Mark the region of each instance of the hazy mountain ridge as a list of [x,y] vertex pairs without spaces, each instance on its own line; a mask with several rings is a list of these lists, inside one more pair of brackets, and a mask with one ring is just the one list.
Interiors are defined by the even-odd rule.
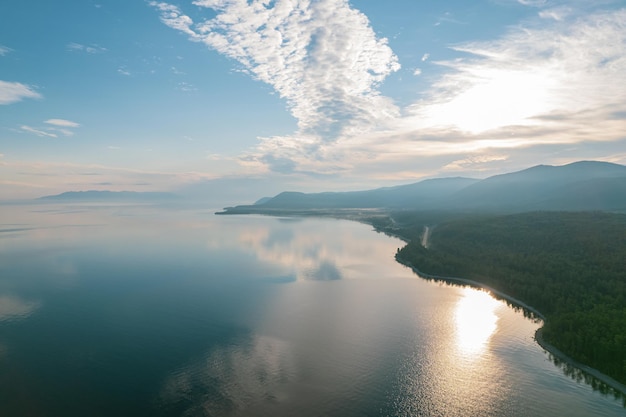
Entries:
[[[626,194],[618,192],[626,183],[626,167],[606,162],[580,161],[568,165],[558,166],[540,165],[516,172],[489,177],[451,196],[449,204],[466,209],[491,209],[509,211],[549,210],[613,210],[626,208]],[[600,204],[591,197],[590,192],[596,193],[601,192],[605,204]],[[589,190],[590,183],[595,183],[598,188]],[[612,195],[617,198],[605,198]]]
[[519,171],[490,177],[482,180],[461,177],[430,179],[411,184],[361,191],[312,193],[284,192],[253,206],[240,206],[226,209],[226,213],[238,213],[250,211],[302,210],[311,209],[367,209],[378,208],[385,209],[452,210],[514,212],[545,210],[585,211],[589,210],[626,211],[626,166],[606,162],[592,161],[581,161],[561,166],[540,165]]
[[70,191],[59,194],[40,197],[39,200],[82,201],[169,201],[177,199],[179,198],[176,194],[165,192],[146,192],[124,191],[104,191],[91,190],[87,191]]

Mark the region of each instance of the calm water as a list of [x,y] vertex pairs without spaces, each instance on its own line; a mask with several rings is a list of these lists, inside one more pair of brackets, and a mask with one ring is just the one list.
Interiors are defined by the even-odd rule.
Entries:
[[531,338],[538,325],[481,291],[426,282],[393,260],[393,255],[402,242],[374,232],[364,224],[326,219],[284,219],[248,216],[214,216],[210,210],[173,210],[150,207],[28,206],[0,206],[0,416],[595,416],[625,416],[622,403],[564,375]]

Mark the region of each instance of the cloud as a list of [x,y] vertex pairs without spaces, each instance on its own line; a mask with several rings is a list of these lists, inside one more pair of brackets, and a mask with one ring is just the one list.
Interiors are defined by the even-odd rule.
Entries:
[[443,23],[460,24],[467,24],[453,17],[452,13],[448,12],[446,12],[441,16],[440,16],[434,26],[439,26]]
[[171,67],[171,72],[176,75],[186,75],[186,73],[182,71],[175,67]]
[[[459,161],[476,161],[477,155],[501,155],[501,151],[525,153],[524,149],[585,143],[614,142],[624,139],[626,130],[626,34],[626,9],[568,16],[563,21],[541,20],[513,28],[504,36],[489,42],[475,42],[454,46],[454,50],[463,53],[462,58],[434,63],[445,71],[420,100],[404,109],[404,114],[383,130],[342,137],[333,147],[323,146],[324,160],[291,156],[300,171],[334,172],[342,174],[377,176],[387,171],[428,172],[422,168],[436,158],[449,168],[460,165]],[[262,153],[272,152],[285,157],[290,144],[288,138],[272,138],[273,144],[266,139],[258,150]],[[478,172],[499,160],[491,160],[478,167]],[[605,148],[598,157],[607,158],[609,150]],[[471,165],[464,163],[462,168],[469,170]],[[528,164],[537,163],[529,159]]]
[[470,169],[476,171],[480,171],[489,167],[491,162],[498,161],[505,161],[508,159],[508,155],[490,155],[486,154],[486,155],[471,156],[460,160],[455,160],[444,166],[444,171],[466,171]]
[[273,155],[268,153],[264,155],[259,159],[263,162],[269,167],[271,171],[283,173],[293,173],[297,167],[297,163],[287,157],[282,157]]
[[413,73],[414,76],[418,76],[422,74],[422,70],[420,68],[416,68]]
[[52,126],[48,126],[40,128],[36,128],[26,125],[21,125],[19,129],[22,131],[34,134],[41,137],[48,137],[57,138],[59,134],[66,136],[73,136],[75,132],[70,129],[81,126],[78,123],[63,119],[49,119],[43,122]]
[[3,45],[0,45],[0,56],[3,56],[7,54],[12,51],[12,49]]
[[60,127],[75,128],[81,126],[78,123],[63,119],[49,119],[43,122],[45,123]]
[[[239,157],[240,165],[252,171],[327,178],[339,175],[366,178],[382,178],[391,170],[404,178],[426,175],[444,165],[450,170],[475,169],[482,171],[488,165],[508,161],[518,163],[512,153],[533,154],[525,150],[587,142],[608,142],[620,140],[626,130],[626,55],[626,10],[599,11],[574,9],[579,3],[542,9],[534,19],[525,20],[495,40],[458,44],[450,48],[457,58],[444,61],[431,61],[428,53],[421,57],[442,71],[429,90],[420,92],[420,99],[401,109],[378,91],[379,84],[400,67],[397,58],[384,39],[376,36],[367,18],[344,0],[322,0],[311,2],[292,0],[261,1],[217,0],[197,0],[192,4],[213,10],[212,18],[197,24],[177,7],[166,3],[150,3],[161,12],[164,23],[236,61],[243,72],[270,85],[288,104],[289,109],[298,122],[298,130],[290,135],[261,137],[257,147]],[[545,7],[548,3],[541,1],[519,1],[526,6]],[[479,154],[491,155],[489,160],[480,160]],[[509,160],[497,159],[506,154]]]
[[547,4],[547,0],[518,0],[519,3],[526,6],[537,7],[542,7],[546,5]]
[[118,73],[124,75],[124,76],[128,76],[132,75],[131,72],[124,68],[121,67],[117,69],[117,71]]
[[19,128],[23,131],[34,134],[41,137],[47,137],[58,138],[57,134],[48,132],[43,130],[36,129],[26,125],[23,125]]
[[85,45],[77,43],[71,42],[66,47],[68,51],[76,51],[85,52],[91,54],[106,52],[108,49],[95,44],[91,45]]
[[197,25],[175,6],[164,3],[151,2],[161,13],[161,20],[169,26],[189,35],[191,40],[201,42],[238,62],[243,70],[255,78],[272,86],[288,103],[290,111],[298,121],[300,133],[318,137],[318,142],[331,141],[348,131],[361,129],[366,126],[371,128],[399,112],[391,100],[378,94],[377,87],[388,75],[400,68],[398,61],[384,38],[378,40],[365,15],[351,7],[346,0],[322,0],[314,2],[279,0],[271,3],[258,1],[244,2],[236,0],[207,0],[192,2],[197,6],[211,9],[218,15]]
[[32,87],[26,85],[18,82],[9,82],[0,80],[0,105],[4,105],[13,103],[18,102],[24,99],[29,98],[33,98],[37,99],[42,97],[41,95],[32,89]]
[[195,40],[199,40],[198,35],[191,28],[193,22],[191,18],[183,14],[178,7],[164,2],[151,1],[149,5],[158,9],[161,13],[161,21],[170,27],[185,33]]
[[195,86],[189,83],[185,82],[179,82],[178,85],[177,89],[180,91],[187,92],[193,92],[198,90]]
[[546,19],[552,19],[558,21],[562,21],[572,14],[573,10],[570,8],[565,6],[557,7],[540,11],[539,14],[540,17]]
[[[556,22],[548,27],[514,29],[501,39],[489,42],[470,43],[453,48],[458,51],[470,54],[474,57],[437,63],[451,70],[437,82],[428,99],[414,104],[409,110],[422,125],[454,127],[466,132],[477,133],[509,126],[551,126],[571,135],[573,131],[590,133],[595,130],[589,141],[605,136],[621,137],[624,124],[624,118],[611,119],[610,115],[626,110],[626,33],[623,29],[626,24],[626,10],[592,14],[566,23]],[[584,128],[582,120],[592,125]]]
[[52,130],[60,133],[65,136],[73,136],[74,134],[74,132],[68,129],[58,128],[52,128],[49,130]]

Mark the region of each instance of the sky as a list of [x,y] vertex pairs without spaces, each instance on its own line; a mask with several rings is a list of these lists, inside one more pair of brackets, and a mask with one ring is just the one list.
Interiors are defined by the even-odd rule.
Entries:
[[220,195],[243,203],[286,190],[312,191],[365,189],[415,182],[426,178],[461,176],[480,178],[541,164],[560,165],[580,160],[597,160],[626,164],[626,0],[390,0],[182,0],[174,2],[145,0],[32,0],[1,2],[0,7],[0,200],[37,197],[72,190],[168,191]]

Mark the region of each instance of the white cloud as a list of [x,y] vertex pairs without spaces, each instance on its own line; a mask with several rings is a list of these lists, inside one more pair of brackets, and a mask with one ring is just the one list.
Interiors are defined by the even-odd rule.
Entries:
[[175,67],[171,67],[171,72],[176,75],[186,75],[186,73],[182,71]]
[[[452,70],[437,83],[429,101],[417,103],[411,109],[419,119],[440,126],[453,126],[469,132],[480,132],[505,126],[529,126],[548,125],[579,129],[583,118],[598,118],[607,122],[599,128],[609,133],[611,115],[626,111],[626,33],[623,28],[626,24],[626,10],[596,14],[563,24],[556,22],[550,27],[542,29],[520,28],[495,41],[467,44],[454,49],[472,54],[474,58],[438,63]],[[618,125],[623,123],[623,117],[618,119]]]
[[193,92],[198,90],[195,86],[189,83],[185,82],[179,82],[178,85],[177,89],[180,91],[187,92]]
[[[416,163],[429,164],[428,159],[439,158],[444,166],[480,171],[500,161],[495,159],[472,165],[461,161],[477,161],[477,154],[502,155],[499,150],[531,155],[530,150],[550,146],[565,147],[575,143],[615,142],[623,139],[626,131],[626,31],[626,10],[592,14],[565,22],[551,21],[543,27],[518,27],[496,41],[466,44],[455,48],[473,57],[436,63],[447,70],[424,99],[406,108],[405,115],[386,125],[386,130],[344,136],[334,144],[324,144],[316,148],[316,159],[304,151],[301,156],[291,137],[264,138],[256,155],[273,154],[275,160],[279,157],[292,159],[291,172],[309,172],[376,176],[386,171],[416,170]],[[246,164],[267,163],[268,159],[248,158]],[[606,159],[609,155],[598,153],[598,158]],[[528,159],[527,164],[532,165],[536,160]]]
[[[491,164],[520,162],[513,156],[516,151],[531,156],[529,149],[594,141],[611,142],[624,137],[626,123],[626,10],[581,13],[564,7],[541,10],[538,17],[515,26],[498,39],[454,46],[461,58],[444,62],[435,62],[444,72],[420,100],[401,110],[378,92],[378,84],[400,66],[385,39],[377,39],[366,17],[343,0],[278,0],[274,1],[198,0],[192,4],[213,9],[217,15],[204,23],[196,24],[176,7],[165,3],[150,3],[160,10],[163,22],[240,63],[243,71],[273,87],[289,103],[289,108],[298,121],[299,130],[290,135],[263,137],[256,148],[239,157],[240,164],[251,171],[269,171],[327,179],[335,175],[360,177],[382,177],[385,171],[399,172],[405,178],[427,175],[431,168],[446,166],[451,170],[475,169],[481,171]],[[526,6],[541,7],[545,2],[523,1]],[[422,56],[423,63],[431,58],[427,53]],[[477,158],[484,153],[489,159]]]
[[546,19],[552,19],[558,21],[562,21],[568,17],[573,12],[571,8],[564,6],[560,6],[562,7],[557,7],[540,11],[539,14],[540,17]]
[[26,125],[23,125],[19,128],[23,131],[34,134],[41,137],[50,137],[57,138],[58,136],[57,134],[42,130],[31,127]]
[[117,71],[120,75],[121,74],[125,76],[129,76],[132,75],[130,71],[129,71],[124,68],[118,68]]
[[422,70],[420,68],[416,68],[413,73],[414,76],[418,76],[422,74]]
[[192,19],[182,13],[179,8],[173,5],[163,2],[151,1],[149,4],[161,11],[161,20],[168,26],[181,31],[189,35],[193,39],[198,39],[197,34],[190,28],[193,24]]
[[63,119],[49,119],[43,122],[53,126],[48,126],[39,128],[35,128],[27,125],[21,125],[19,129],[24,132],[31,133],[41,137],[50,137],[57,138],[59,134],[66,136],[74,136],[74,131],[70,130],[80,126],[78,123]]
[[73,128],[79,127],[80,125],[78,123],[63,119],[50,119],[43,122],[45,123],[60,127]]
[[193,2],[194,5],[212,9],[218,14],[214,18],[196,25],[175,6],[152,1],[151,5],[159,9],[164,23],[189,35],[192,40],[202,42],[221,53],[239,62],[243,69],[257,79],[271,85],[288,103],[291,111],[298,121],[301,135],[316,136],[319,142],[331,141],[347,131],[375,126],[390,117],[398,115],[398,110],[389,99],[380,95],[376,89],[377,85],[400,67],[396,57],[388,46],[386,39],[377,39],[366,16],[351,7],[346,0],[322,0],[314,2],[294,0],[278,0],[272,3],[262,1],[207,0]]
[[17,82],[9,82],[0,80],[0,105],[4,105],[9,104],[20,101],[26,98],[41,98],[42,96],[38,93],[31,87],[21,83]]
[[3,56],[7,54],[12,51],[12,49],[5,46],[4,45],[0,45],[0,56]]
[[471,169],[475,171],[480,171],[484,169],[488,169],[491,162],[498,161],[505,161],[509,158],[508,155],[497,155],[484,154],[486,155],[471,156],[460,160],[456,160],[449,163],[443,167],[443,170],[450,171],[461,171]]
[[542,7],[547,4],[547,0],[518,0],[519,3],[526,6],[537,7]]
[[52,128],[50,129],[56,131],[66,136],[73,136],[74,134],[74,132],[68,129],[60,128]]
[[67,45],[67,50],[72,51],[76,51],[85,52],[91,54],[106,52],[108,50],[105,48],[95,44],[91,45],[85,45],[77,43],[72,42]]

